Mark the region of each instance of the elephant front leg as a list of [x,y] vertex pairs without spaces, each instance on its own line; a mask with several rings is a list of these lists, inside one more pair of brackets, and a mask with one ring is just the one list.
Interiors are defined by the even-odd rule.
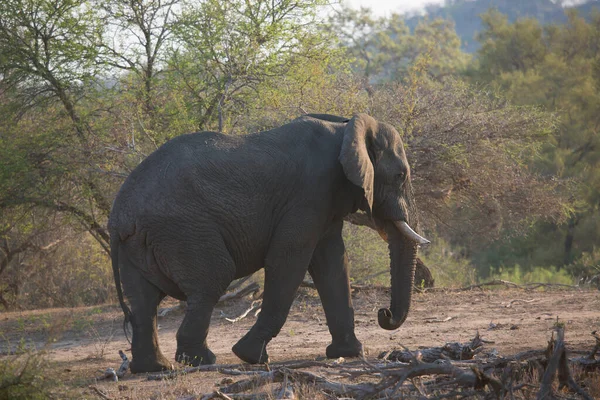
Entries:
[[350,357],[356,357],[362,355],[362,345],[355,336],[354,329],[354,312],[350,292],[348,273],[348,264],[341,232],[343,221],[338,222],[328,232],[318,244],[310,264],[309,270],[321,299],[326,316],[327,322],[332,338],[332,342],[326,349],[327,358]]

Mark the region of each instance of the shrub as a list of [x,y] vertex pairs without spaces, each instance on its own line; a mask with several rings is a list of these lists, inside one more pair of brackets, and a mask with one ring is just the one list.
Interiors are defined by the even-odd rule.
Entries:
[[420,250],[420,257],[431,272],[435,280],[435,285],[442,287],[460,287],[472,284],[476,281],[476,271],[470,260],[465,256],[462,248],[453,246],[440,237],[429,237],[431,243]]
[[0,358],[0,400],[9,399],[15,400],[22,399],[46,399],[51,397],[50,390],[51,380],[47,379],[46,374],[48,372],[47,361],[43,352],[26,352],[24,353]]
[[491,275],[492,279],[500,279],[509,281],[518,284],[535,283],[546,283],[565,284],[572,285],[574,279],[566,270],[557,268],[552,266],[546,267],[537,266],[526,271],[517,264],[512,268],[500,267],[496,272]]

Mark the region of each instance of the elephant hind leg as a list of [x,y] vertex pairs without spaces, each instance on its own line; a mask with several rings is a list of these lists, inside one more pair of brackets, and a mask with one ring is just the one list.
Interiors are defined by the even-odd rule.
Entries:
[[[280,331],[285,322],[296,293],[307,270],[315,244],[311,230],[299,230],[297,220],[291,220],[279,227],[273,239],[266,259],[264,289],[262,310],[250,331],[235,344],[232,349],[237,356],[244,361],[252,364],[269,362],[266,346]],[[310,222],[304,226],[311,227]]]
[[122,268],[121,275],[125,290],[125,295],[130,302],[132,314],[131,321],[133,333],[132,342],[132,359],[130,367],[132,373],[155,372],[172,369],[172,364],[167,360],[159,349],[157,329],[157,309],[160,302],[165,296],[163,292],[143,277],[137,268],[132,265],[127,268]]
[[177,332],[177,349],[175,357],[177,361],[187,365],[195,366],[209,364],[214,364],[216,361],[216,356],[208,347],[206,339],[208,334],[210,320],[213,309],[216,302],[204,302],[194,296],[189,297],[185,316]]
[[199,237],[193,244],[182,240],[177,243],[170,243],[169,252],[165,257],[169,262],[170,270],[175,274],[177,285],[185,293],[187,301],[186,313],[177,333],[177,349],[175,357],[176,361],[189,365],[212,364],[216,363],[216,356],[208,349],[207,338],[212,311],[220,298],[234,278],[236,269],[234,262],[223,241],[216,233],[204,238]]

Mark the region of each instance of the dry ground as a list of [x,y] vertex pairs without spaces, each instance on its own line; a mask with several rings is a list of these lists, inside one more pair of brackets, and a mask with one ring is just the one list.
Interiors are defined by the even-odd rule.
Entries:
[[[415,294],[408,321],[398,331],[386,331],[378,327],[376,320],[377,310],[389,302],[389,294],[384,290],[373,289],[354,293],[357,337],[364,343],[367,359],[374,359],[381,352],[405,346],[412,350],[422,347],[440,346],[448,342],[468,342],[478,330],[485,340],[492,341],[486,348],[495,348],[502,355],[511,355],[525,350],[545,348],[557,318],[565,324],[567,350],[591,351],[594,343],[590,333],[600,329],[600,290],[476,290],[465,292]],[[27,345],[46,349],[58,379],[64,383],[61,389],[66,397],[85,398],[99,398],[88,386],[95,385],[113,399],[162,399],[183,398],[213,391],[225,377],[217,372],[199,372],[167,381],[147,381],[145,376],[128,374],[117,383],[95,380],[101,370],[111,367],[117,369],[121,362],[118,352],[121,348],[129,355],[129,346],[122,331],[122,314],[116,305],[72,309],[56,309],[0,314],[0,333],[4,339],[1,349],[2,354]],[[268,349],[271,361],[309,360],[322,358],[330,338],[320,303],[313,289],[301,289],[280,335],[273,339]],[[256,319],[253,312],[237,323],[228,322],[224,317],[236,317],[250,305],[251,299],[245,298],[221,304],[213,314],[208,342],[219,363],[239,363],[231,351],[231,346],[246,333]],[[159,336],[163,353],[169,358],[173,357],[176,349],[175,334],[182,317],[182,312],[175,312],[159,319]],[[173,306],[176,302],[168,302],[162,306]]]

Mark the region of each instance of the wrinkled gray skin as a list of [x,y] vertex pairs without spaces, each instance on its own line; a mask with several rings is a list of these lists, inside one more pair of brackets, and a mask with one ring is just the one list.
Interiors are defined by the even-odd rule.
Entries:
[[[410,172],[400,135],[393,127],[361,113],[350,120],[330,115],[304,116],[274,130],[243,136],[228,136],[210,131],[180,136],[166,143],[138,166],[125,181],[115,200],[109,222],[113,267],[120,303],[133,328],[131,370],[135,373],[168,369],[172,366],[159,349],[157,335],[157,306],[166,295],[188,302],[186,313],[177,335],[176,359],[194,365],[215,363],[216,357],[207,347],[206,339],[213,308],[232,280],[248,275],[264,267],[265,277],[262,311],[252,329],[233,346],[233,352],[246,363],[268,362],[266,346],[279,332],[286,319],[295,294],[307,270],[312,276],[323,305],[332,340],[325,353],[330,358],[359,356],[363,347],[354,334],[354,315],[349,287],[347,263],[342,235],[343,217],[360,209],[371,213],[382,234],[389,241],[391,264],[391,307],[379,311],[379,324],[386,329],[396,329],[403,323],[409,310],[418,245],[398,231],[393,222],[404,221],[416,229],[417,217],[410,182]],[[124,302],[120,282],[131,309]]]

